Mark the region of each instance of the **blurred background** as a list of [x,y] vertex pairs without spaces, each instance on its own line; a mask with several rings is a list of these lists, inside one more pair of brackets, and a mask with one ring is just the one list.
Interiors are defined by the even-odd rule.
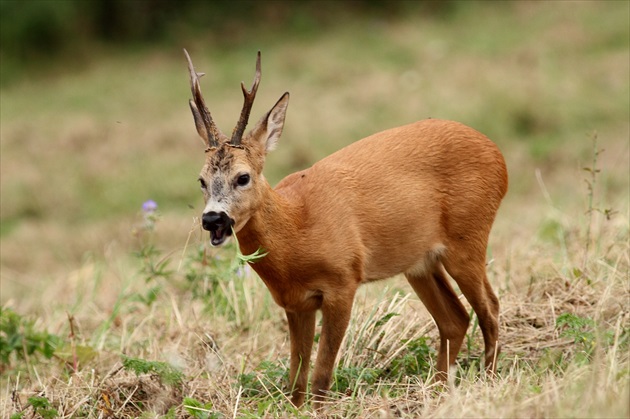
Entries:
[[239,82],[252,83],[256,51],[262,50],[262,82],[252,114],[252,125],[286,90],[292,93],[282,143],[268,158],[265,172],[272,185],[292,171],[305,168],[324,156],[369,134],[429,117],[457,120],[486,134],[500,146],[509,165],[510,190],[499,215],[493,239],[504,244],[513,236],[538,237],[558,221],[547,216],[558,208],[582,216],[587,198],[583,167],[590,165],[595,134],[601,153],[598,197],[627,220],[630,119],[629,1],[484,2],[478,1],[382,1],[378,0],[292,1],[101,0],[85,1],[0,0],[1,242],[1,302],[33,294],[39,281],[53,281],[95,261],[116,265],[137,246],[132,232],[141,219],[142,202],[156,200],[161,216],[155,238],[165,251],[181,252],[192,230],[199,240],[195,220],[203,206],[196,179],[205,158],[187,104],[190,94],[183,48],[189,50],[198,71],[203,71],[202,88],[210,110],[223,131],[230,132],[238,117],[242,102]]

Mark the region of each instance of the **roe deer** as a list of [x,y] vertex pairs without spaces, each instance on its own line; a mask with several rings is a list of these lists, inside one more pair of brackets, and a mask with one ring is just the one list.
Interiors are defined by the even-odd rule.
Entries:
[[240,118],[229,139],[215,125],[201,94],[199,78],[185,49],[193,98],[189,103],[197,130],[205,144],[206,158],[199,179],[205,202],[201,220],[213,246],[220,246],[232,233],[236,234],[242,253],[249,254],[261,248],[268,254],[251,265],[287,315],[291,344],[290,379],[293,403],[299,407],[305,400],[317,309],[322,311],[322,325],[311,387],[314,408],[319,409],[330,385],[337,355],[348,324],[356,290],[362,284],[403,273],[434,319],[439,331],[440,341],[436,379],[445,379],[450,365],[454,364],[469,325],[469,316],[449,282],[447,272],[453,278],[477,314],[485,345],[485,366],[493,372],[498,351],[498,326],[499,302],[486,277],[485,264],[488,238],[498,207],[507,190],[507,172],[503,156],[494,143],[475,130],[456,122],[428,119],[378,133],[356,142],[321,160],[308,169],[287,176],[273,190],[262,174],[266,154],[274,148],[282,132],[289,99],[287,91],[248,133],[244,134],[261,76],[259,51],[253,87],[249,92],[243,83],[244,103]]

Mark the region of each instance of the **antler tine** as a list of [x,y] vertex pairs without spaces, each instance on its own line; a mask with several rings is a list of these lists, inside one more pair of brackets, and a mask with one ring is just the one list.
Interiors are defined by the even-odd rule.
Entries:
[[[187,60],[190,77],[191,90],[193,98],[194,99],[189,101],[189,104],[194,116],[196,126],[199,133],[205,140],[209,148],[218,147],[218,140],[220,136],[220,131],[214,122],[202,96],[199,80],[206,73],[197,73],[194,68],[191,58],[186,49],[184,51]],[[203,126],[199,123],[203,121]]]
[[257,54],[256,71],[254,81],[250,91],[248,91],[242,81],[241,86],[244,97],[244,102],[240,117],[234,130],[229,144],[235,147],[240,147],[240,145],[244,131],[246,127],[260,81],[261,75],[261,54],[259,50]]

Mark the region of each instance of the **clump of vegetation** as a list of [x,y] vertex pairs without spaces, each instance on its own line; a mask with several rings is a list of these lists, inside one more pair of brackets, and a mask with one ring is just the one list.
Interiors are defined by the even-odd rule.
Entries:
[[33,414],[44,419],[53,419],[59,417],[59,414],[57,410],[53,408],[50,402],[46,397],[38,396],[28,397],[27,407],[22,411],[17,413],[13,413],[10,417],[10,419],[20,419],[25,418],[28,410],[32,409]]
[[239,374],[237,381],[237,385],[239,386],[241,393],[244,397],[254,397],[263,398],[268,397],[277,398],[284,395],[289,387],[289,380],[287,362],[276,362],[267,360],[260,363],[253,372]]
[[24,317],[7,307],[0,307],[0,372],[15,367],[17,362],[21,361],[26,363],[37,362],[39,356],[50,360],[54,355],[56,349],[60,346],[62,339],[58,336],[37,328],[35,322]]
[[225,416],[219,412],[217,412],[212,410],[212,403],[203,403],[193,398],[188,397],[184,399],[183,403],[185,411],[194,419],[219,419]]
[[425,336],[422,337],[410,340],[404,340],[400,342],[406,349],[400,356],[393,359],[385,371],[386,376],[395,379],[399,379],[404,376],[418,376],[425,380],[428,379],[432,366],[431,362],[436,359],[436,351],[429,343],[429,339]]
[[[592,356],[597,348],[606,348],[612,346],[615,335],[615,330],[598,327],[597,323],[594,318],[586,317],[582,317],[572,313],[564,313],[557,317],[556,324],[559,331],[560,329],[560,336],[572,339],[575,346],[575,362],[582,364],[586,363],[592,360]],[[622,332],[620,344],[624,347],[628,344],[624,341],[627,340],[628,328]]]
[[146,374],[152,374],[155,376],[167,385],[178,386],[182,385],[184,376],[181,371],[179,371],[172,366],[165,362],[157,361],[150,361],[142,359],[129,357],[122,355],[122,364],[125,369],[133,372],[137,375]]

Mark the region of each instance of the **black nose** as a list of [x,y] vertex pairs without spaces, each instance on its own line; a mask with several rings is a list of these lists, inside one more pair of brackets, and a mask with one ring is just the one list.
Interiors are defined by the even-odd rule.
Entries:
[[205,230],[211,231],[215,231],[224,229],[228,227],[232,224],[230,217],[224,212],[216,213],[218,212],[211,211],[202,215],[202,225]]

